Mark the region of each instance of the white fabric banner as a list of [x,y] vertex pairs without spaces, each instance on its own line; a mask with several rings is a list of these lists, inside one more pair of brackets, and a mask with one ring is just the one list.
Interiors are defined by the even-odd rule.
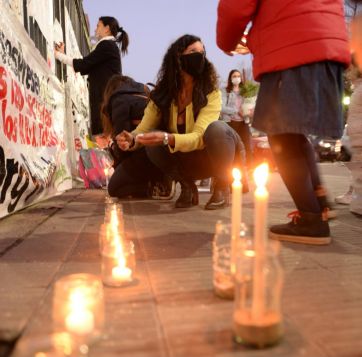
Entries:
[[0,15],[0,218],[28,205],[71,188],[71,180],[65,142],[64,121],[64,90],[28,36],[22,25],[12,13],[3,9]]

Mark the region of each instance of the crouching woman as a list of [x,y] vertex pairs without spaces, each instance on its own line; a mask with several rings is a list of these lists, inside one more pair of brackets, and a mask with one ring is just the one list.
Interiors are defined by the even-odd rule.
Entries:
[[175,204],[175,208],[187,208],[198,204],[198,192],[194,180],[214,177],[216,181],[212,195],[204,209],[214,209],[226,207],[229,203],[231,176],[231,170],[234,165],[241,166],[244,149],[239,137],[235,131],[223,122],[218,120],[221,108],[221,95],[218,89],[217,77],[214,67],[207,59],[204,46],[200,38],[192,35],[184,35],[171,44],[164,57],[155,88],[151,93],[151,99],[145,110],[141,123],[132,132],[124,131],[116,137],[119,147],[126,151],[134,151],[145,145],[148,158],[167,175],[181,184],[181,193]]

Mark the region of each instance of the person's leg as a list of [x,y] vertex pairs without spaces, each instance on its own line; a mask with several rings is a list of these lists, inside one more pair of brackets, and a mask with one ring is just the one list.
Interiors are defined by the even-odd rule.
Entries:
[[315,156],[315,152],[312,144],[307,138],[301,142],[301,148],[305,155],[305,156],[310,174],[313,187],[318,201],[321,209],[326,214],[329,219],[336,218],[336,212],[332,208],[332,206],[328,199],[326,190],[322,183],[322,182],[317,164]]
[[304,152],[305,141],[309,140],[305,136],[298,134],[283,134],[279,135],[272,135],[268,137],[275,161],[278,167],[279,172],[288,190],[291,195],[296,206],[299,211],[306,212],[320,213],[321,209],[315,194],[312,179],[312,175],[310,169],[310,164],[308,154]]
[[311,173],[309,169],[309,164],[307,156],[303,149],[306,140],[308,140],[304,135],[298,134],[282,134],[280,135],[271,135],[268,139],[280,174],[299,211],[290,223],[286,224],[272,226],[270,229],[270,237],[274,239],[311,244],[328,244],[330,241],[328,221],[322,219],[321,208],[314,190]]
[[[205,207],[205,209],[212,209],[223,208],[229,204],[230,186],[232,179],[232,167],[237,166],[241,169],[243,169],[245,165],[245,153],[243,145],[238,134],[232,128],[222,121],[217,121],[209,125],[204,135],[205,146],[209,157],[210,167],[216,180],[214,190],[212,195]],[[242,183],[246,186],[246,180]]]
[[108,185],[108,191],[111,196],[120,198],[130,196],[143,197],[147,197],[148,191],[149,173],[153,169],[152,165],[148,159],[144,149],[133,152],[116,167]]
[[180,182],[182,191],[180,196],[176,202],[176,207],[189,207],[193,204],[197,204],[196,196],[197,194],[197,188],[193,182],[198,179],[207,178],[212,176],[216,178],[216,184],[213,194],[205,208],[208,209],[223,208],[229,204],[229,188],[231,181],[231,171],[234,164],[242,168],[245,164],[244,155],[245,155],[243,145],[237,133],[225,123],[221,121],[215,121],[209,125],[204,134],[205,149],[184,153],[179,152],[175,153],[170,153],[167,147],[147,147],[146,151],[151,161],[165,173],[169,175],[175,180]]
[[[202,178],[194,174],[196,172],[200,165],[194,164],[193,157],[200,157],[200,151],[196,151],[188,153],[171,153],[167,146],[157,146],[153,147],[147,147],[146,150],[148,156],[151,162],[163,172],[165,176],[167,176],[181,184],[181,193],[176,201],[175,206],[177,208],[187,208],[198,204],[198,193],[197,188],[194,182],[197,178]],[[185,163],[192,163],[193,170],[188,167]]]
[[248,124],[247,124],[243,121],[232,121],[228,124],[238,133],[243,144],[245,149],[246,163],[249,169],[253,168],[252,167],[253,156],[252,152],[251,137],[250,129]]

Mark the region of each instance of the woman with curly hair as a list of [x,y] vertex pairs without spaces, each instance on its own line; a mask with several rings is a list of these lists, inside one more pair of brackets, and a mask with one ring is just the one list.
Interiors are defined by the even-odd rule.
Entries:
[[[151,161],[166,174],[181,184],[181,193],[175,204],[175,208],[186,208],[198,204],[198,192],[194,180],[215,177],[214,191],[204,209],[212,209],[223,208],[229,204],[229,188],[231,180],[231,169],[235,160],[241,158],[243,147],[239,137],[234,130],[223,122],[218,120],[221,108],[221,95],[218,89],[217,76],[213,66],[206,57],[204,46],[200,38],[192,35],[184,35],[171,44],[164,57],[155,88],[151,93],[151,99],[146,109],[141,122],[133,132],[124,131],[116,137],[119,147],[123,150],[135,150],[142,145],[146,146],[146,152]],[[112,181],[109,189],[112,196]]]

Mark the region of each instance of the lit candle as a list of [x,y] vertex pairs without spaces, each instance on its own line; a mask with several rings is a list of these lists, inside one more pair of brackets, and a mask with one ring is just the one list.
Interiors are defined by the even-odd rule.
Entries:
[[232,173],[234,180],[232,184],[232,203],[231,226],[231,272],[235,274],[235,264],[236,244],[240,233],[241,215],[242,198],[241,191],[242,193],[241,172],[236,168],[232,169]]
[[70,312],[65,319],[65,324],[66,328],[69,332],[74,333],[81,335],[88,334],[92,332],[94,328],[95,324],[94,317],[93,313],[85,307],[87,304],[86,290],[79,288],[73,291],[70,295],[69,308]]
[[255,204],[254,219],[254,247],[255,251],[254,270],[253,293],[253,297],[252,314],[253,318],[259,321],[263,317],[264,305],[264,287],[263,268],[265,251],[267,228],[267,211],[269,194],[265,186],[268,178],[268,165],[264,163],[257,167],[254,172],[254,179],[257,186],[254,195]]
[[106,187],[108,187],[109,179],[109,169],[107,166],[105,169],[104,167],[104,171],[106,182]]
[[132,270],[126,266],[126,261],[123,254],[123,250],[121,246],[121,250],[117,252],[118,258],[118,265],[113,268],[112,269],[112,278],[118,281],[126,282],[127,281],[131,281],[132,279]]
[[117,266],[112,269],[112,276],[114,280],[125,282],[127,281],[131,281],[132,279],[132,270],[129,268],[125,266]]
[[86,309],[82,309],[76,310],[72,310],[67,316],[65,322],[66,328],[69,332],[81,335],[89,334],[93,331],[95,323],[94,316],[92,312]]

